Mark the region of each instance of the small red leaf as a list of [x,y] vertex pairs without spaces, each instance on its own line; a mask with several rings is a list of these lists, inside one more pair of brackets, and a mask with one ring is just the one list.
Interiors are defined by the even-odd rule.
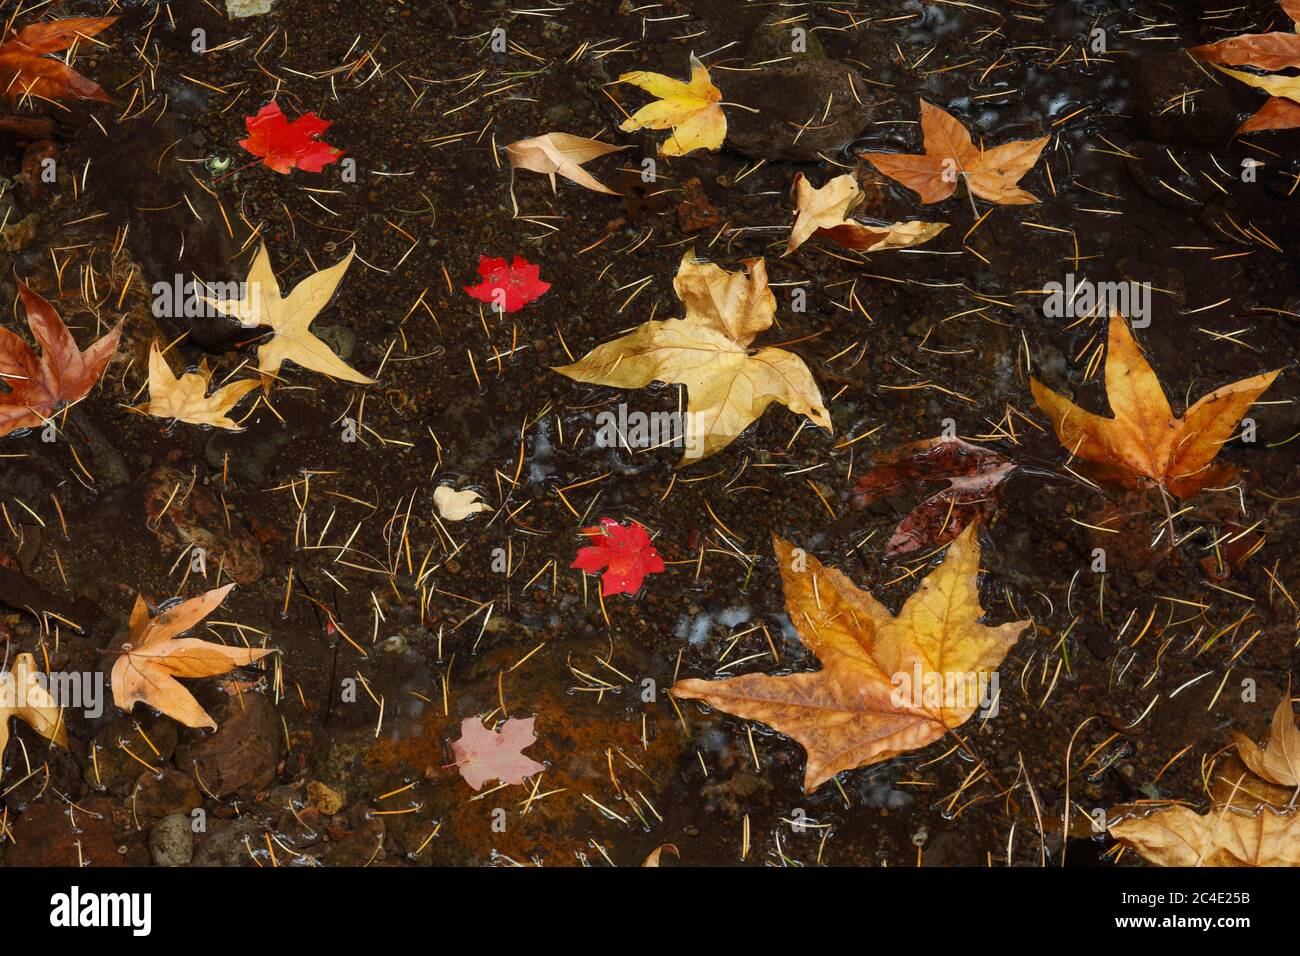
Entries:
[[537,741],[534,729],[535,717],[506,719],[498,731],[489,730],[476,716],[464,719],[461,728],[462,737],[451,744],[459,772],[473,790],[478,791],[490,780],[512,785],[522,784],[526,777],[545,770],[545,766],[522,754],[522,750]]
[[289,122],[276,101],[272,100],[254,116],[244,118],[249,137],[238,142],[241,147],[263,160],[264,165],[284,175],[297,168],[310,172],[320,172],[324,166],[335,162],[343,155],[343,151],[317,139],[332,125],[332,121],[323,120],[313,112],[308,112]]
[[602,595],[633,594],[640,590],[645,575],[664,572],[665,565],[650,540],[645,528],[638,524],[621,525],[613,519],[604,518],[600,525],[586,528],[581,532],[596,543],[580,549],[571,567],[590,573],[599,573],[603,568],[602,583]]
[[484,279],[478,285],[465,287],[465,291],[474,298],[493,305],[506,313],[514,312],[538,298],[551,288],[551,284],[539,279],[540,266],[528,262],[522,256],[515,256],[513,262],[508,264],[506,258],[491,258],[481,255],[478,273]]

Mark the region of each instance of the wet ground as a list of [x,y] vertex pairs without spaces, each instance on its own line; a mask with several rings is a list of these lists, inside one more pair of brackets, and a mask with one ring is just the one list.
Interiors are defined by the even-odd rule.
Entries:
[[[1278,21],[1271,4],[1139,3],[577,3],[522,9],[498,3],[279,1],[271,14],[230,22],[211,4],[120,3],[124,17],[76,61],[119,102],[54,110],[59,184],[12,193],[35,230],[4,257],[0,296],[11,302],[17,274],[54,301],[81,342],[125,313],[124,345],[98,389],[68,414],[55,443],[32,433],[0,441],[4,627],[11,651],[45,650],[54,669],[109,669],[137,591],[156,603],[234,578],[240,584],[213,618],[283,652],[264,682],[190,682],[222,726],[212,735],[144,714],[69,715],[71,753],[51,751],[22,725],[4,758],[2,859],[8,863],[148,864],[161,820],[202,808],[209,824],[192,841],[203,864],[636,864],[665,842],[688,864],[911,865],[1061,864],[1065,790],[1082,813],[1144,799],[1206,800],[1203,773],[1237,728],[1259,738],[1296,665],[1298,376],[1289,368],[1254,411],[1259,440],[1224,448],[1242,483],[1188,502],[1179,549],[1150,546],[1165,516],[1156,495],[1093,490],[1060,469],[1065,457],[1027,391],[1030,370],[1092,410],[1105,409],[1096,362],[1100,323],[1044,318],[1040,289],[1069,275],[1153,285],[1152,324],[1138,333],[1177,408],[1222,384],[1293,361],[1300,307],[1296,273],[1300,134],[1231,135],[1264,95],[1204,72],[1183,49]],[[1025,465],[981,535],[989,620],[1034,619],[1003,665],[1001,714],[963,730],[1012,800],[942,743],[802,793],[803,750],[768,729],[667,697],[673,677],[815,668],[786,618],[769,536],[779,532],[898,608],[930,563],[886,560],[883,545],[913,498],[852,509],[849,493],[873,453],[941,433],[945,421]],[[594,415],[622,400],[645,412],[676,409],[676,387],[632,393],[579,385],[548,370],[649,318],[678,314],[671,276],[687,247],[727,267],[765,255],[781,309],[763,344],[788,343],[814,370],[836,427],[830,436],[776,406],[719,456],[677,471],[678,450],[598,448]],[[186,336],[180,354],[229,372],[252,355],[247,331],[220,319],[153,319],[149,286],[174,276],[240,280],[260,239],[286,287],[356,247],[358,259],[315,326],[346,360],[380,382],[364,390],[292,368],[235,436],[133,415],[150,340]],[[974,213],[964,195],[928,208],[856,158],[861,151],[919,148],[918,97],[946,107],[990,142],[1052,134],[1042,160],[1022,183],[1042,204]],[[704,58],[728,103],[732,134],[721,152],[658,160],[656,183],[640,178],[660,134],[613,131],[642,94],[609,82],[632,68],[684,76],[690,51]],[[816,181],[856,171],[876,219],[940,218],[953,226],[920,251],[860,256],[813,243],[782,260],[795,173]],[[326,138],[356,160],[357,177],[244,168],[243,120],[276,94],[290,116],[311,109],[334,123]],[[542,783],[473,795],[450,764],[462,718],[536,715]],[[607,598],[569,567],[587,525],[604,516],[644,522],[669,566],[636,597]],[[634,145],[591,166],[619,198],[520,172],[511,184],[502,146],[552,129]],[[497,318],[464,294],[481,256],[527,256],[553,288],[525,310]],[[432,489],[447,479],[479,489],[494,511],[439,528],[432,515]],[[1227,576],[1200,560],[1229,523],[1265,536],[1263,546]],[[1065,863],[1109,865],[1109,841],[1074,823]],[[13,180],[32,137],[0,136],[0,173]],[[203,579],[186,557],[197,542],[215,556]],[[67,2],[59,16],[102,14],[104,4]],[[808,30],[808,53],[788,52],[793,28]],[[862,81],[826,102],[844,69]],[[1108,52],[1079,53],[1100,27]],[[494,26],[506,28],[507,52],[491,52]],[[1107,573],[1092,573],[1094,548],[1107,549]],[[345,417],[360,422],[359,441],[343,441]]]

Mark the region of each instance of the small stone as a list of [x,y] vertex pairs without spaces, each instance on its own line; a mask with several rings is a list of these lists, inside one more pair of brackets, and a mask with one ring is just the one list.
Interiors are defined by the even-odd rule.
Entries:
[[343,799],[341,795],[324,783],[315,780],[308,782],[307,789],[308,802],[312,809],[324,816],[331,816],[339,812],[343,805]]
[[271,12],[273,0],[226,0],[226,8],[228,16],[232,19],[237,19],[263,15]]
[[261,694],[245,693],[237,697],[227,698],[213,715],[219,724],[216,732],[179,747],[175,764],[186,772],[195,772],[209,793],[221,797],[237,792],[250,796],[268,787],[274,779],[280,751],[280,723],[272,705]]
[[175,814],[164,817],[156,824],[151,832],[149,843],[152,860],[156,866],[170,867],[188,865],[193,857],[193,841],[189,818],[181,814]]
[[157,774],[147,771],[137,780],[130,802],[136,814],[142,817],[163,817],[186,813],[202,805],[202,799],[191,777],[177,770],[168,770]]

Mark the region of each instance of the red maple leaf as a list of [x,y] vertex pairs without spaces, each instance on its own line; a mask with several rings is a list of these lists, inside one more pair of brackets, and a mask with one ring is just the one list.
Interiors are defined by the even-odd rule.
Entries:
[[513,262],[508,264],[506,258],[491,258],[481,255],[478,273],[484,280],[477,285],[465,287],[465,291],[473,297],[498,307],[505,313],[515,312],[541,296],[551,288],[551,284],[539,279],[540,266],[528,262],[522,256],[515,256]]
[[33,23],[11,33],[0,46],[0,91],[11,103],[28,96],[47,100],[80,99],[112,102],[111,97],[96,83],[74,70],[63,61],[46,55],[67,50],[80,38],[92,36],[112,25],[117,17],[96,18],[75,17]]
[[254,116],[244,118],[249,137],[239,141],[239,145],[252,154],[262,158],[264,165],[284,175],[297,168],[310,172],[320,172],[324,166],[335,162],[343,155],[343,151],[317,139],[332,125],[332,121],[323,120],[313,112],[308,112],[289,122],[276,101],[272,100]]
[[0,437],[19,429],[42,424],[63,402],[75,402],[86,396],[99,379],[118,344],[122,322],[84,351],[79,350],[68,329],[51,304],[20,281],[19,288],[32,334],[44,353],[40,358],[20,336],[0,327],[0,378],[9,390],[0,394]]
[[534,728],[535,717],[506,719],[498,731],[487,729],[477,717],[463,719],[461,727],[462,737],[452,743],[452,751],[461,774],[474,791],[479,791],[490,779],[512,785],[522,784],[527,777],[544,770],[544,766],[521,752],[537,740]]
[[613,519],[603,518],[600,525],[586,528],[581,532],[596,543],[580,549],[571,567],[595,574],[605,569],[602,578],[602,596],[608,596],[621,593],[634,594],[640,590],[645,575],[664,572],[665,565],[650,540],[645,528],[638,524],[621,525]]

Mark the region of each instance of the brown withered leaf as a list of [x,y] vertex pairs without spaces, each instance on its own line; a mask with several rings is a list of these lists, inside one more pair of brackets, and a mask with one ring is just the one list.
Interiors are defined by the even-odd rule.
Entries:
[[1215,809],[1226,806],[1252,813],[1266,805],[1281,811],[1292,810],[1297,794],[1296,789],[1282,786],[1265,781],[1250,771],[1238,755],[1231,755],[1215,764],[1208,794]]
[[43,683],[34,656],[29,653],[21,653],[14,657],[10,670],[0,674],[0,775],[3,774],[3,755],[10,736],[9,726],[11,717],[15,717],[29,725],[38,733],[55,744],[66,749],[68,745],[67,732],[60,707],[49,692],[47,685]]
[[596,347],[576,363],[552,369],[576,381],[625,388],[642,388],[655,381],[686,385],[688,399],[683,466],[720,451],[760,416],[774,400],[830,431],[832,426],[817,385],[804,361],[793,353],[773,347],[750,350],[753,338],[772,324],[777,304],[768,284],[763,258],[744,260],[749,273],[729,273],[712,263],[696,263],[690,250],[682,260],[673,286],[686,309],[684,319],[650,320],[624,336]]
[[259,387],[259,382],[253,378],[227,384],[211,394],[207,394],[211,375],[204,360],[197,372],[186,372],[178,377],[173,374],[156,341],[151,344],[149,364],[149,402],[134,409],[151,416],[194,424],[211,426],[231,430],[240,430],[240,426],[227,416],[230,411],[247,393]]
[[557,174],[587,189],[612,195],[619,195],[602,184],[584,169],[581,164],[604,155],[629,148],[628,146],[617,146],[561,132],[552,132],[511,143],[505,147],[512,167],[548,174],[553,191],[555,191]]
[[1300,731],[1297,727],[1293,716],[1291,698],[1289,692],[1281,700],[1274,714],[1266,747],[1262,749],[1250,738],[1238,732],[1232,732],[1241,759],[1250,770],[1264,780],[1279,785],[1294,788],[1300,787]]
[[[953,542],[939,567],[923,580],[896,617],[867,592],[856,587],[843,573],[826,567],[780,538],[773,538],[789,615],[803,643],[818,656],[822,670],[779,677],[752,674],[716,681],[689,679],[678,681],[670,691],[675,697],[697,699],[728,713],[761,722],[798,741],[808,753],[804,788],[809,794],[841,771],[868,766],[928,745],[964,723],[982,703],[972,685],[998,667],[1029,621],[1014,622],[992,627],[983,624],[977,584],[980,550],[973,525]],[[936,684],[953,688],[952,696],[933,692]]]
[[1237,130],[1238,134],[1249,132],[1295,128],[1300,126],[1300,104],[1288,98],[1277,96],[1271,96],[1258,111],[1245,121]]
[[30,331],[44,353],[39,358],[26,342],[8,329],[0,328],[0,379],[10,390],[0,394],[0,437],[18,429],[43,424],[62,404],[78,401],[86,396],[99,379],[117,347],[122,327],[121,322],[83,352],[79,349],[66,326],[50,303],[20,281],[19,290],[26,312]]
[[884,496],[913,491],[929,482],[946,482],[947,486],[920,502],[900,521],[886,547],[885,553],[890,556],[935,548],[949,542],[975,521],[991,517],[999,502],[1002,486],[1016,468],[1015,463],[994,451],[956,438],[937,437],[908,444],[873,458],[871,467],[855,485],[851,500],[854,507],[864,507]]
[[1281,814],[1265,807],[1253,815],[1226,808],[1215,809],[1203,816],[1184,806],[1171,806],[1142,816],[1119,821],[1108,828],[1111,835],[1136,851],[1149,862],[1163,867],[1190,867],[1197,866],[1230,867],[1300,866],[1300,810]]
[[195,626],[218,607],[234,586],[230,584],[185,601],[152,618],[142,598],[138,595],[129,620],[129,638],[112,670],[111,677],[115,705],[128,712],[140,701],[189,727],[217,727],[216,723],[177,679],[207,677],[228,673],[236,667],[249,665],[272,653],[271,649],[233,647],[192,638],[177,637]]
[[74,70],[62,60],[45,55],[66,51],[81,38],[93,36],[112,25],[117,17],[96,18],[76,17],[33,23],[10,33],[0,45],[0,91],[12,103],[21,99],[71,100],[76,99],[112,102],[111,97],[96,83]]
[[880,227],[875,227],[847,218],[862,202],[864,194],[855,176],[846,174],[833,178],[820,188],[813,187],[801,172],[795,176],[792,192],[795,208],[795,220],[784,256],[790,254],[815,235],[856,251],[881,251],[911,247],[923,244],[947,228],[948,223],[916,222],[898,222]]
[[964,178],[971,194],[997,204],[1035,204],[1038,199],[1017,185],[1036,163],[1051,136],[1011,142],[987,150],[976,146],[966,128],[952,115],[922,99],[920,103],[924,154],[866,153],[860,155],[883,173],[919,195],[921,203],[933,203],[949,198],[956,190],[958,181]]
[[1113,417],[1107,418],[1086,411],[1031,377],[1031,389],[1036,402],[1051,420],[1059,440],[1071,454],[1109,469],[1098,477],[1119,479],[1134,475],[1159,484],[1177,497],[1188,497],[1226,474],[1210,465],[1254,401],[1270,386],[1280,369],[1228,384],[1200,398],[1181,418],[1175,417],[1160,383],[1134,339],[1125,319],[1117,314],[1110,318],[1105,370],[1106,391]]
[[1191,48],[1188,52],[1196,58],[1206,62],[1230,66],[1249,66],[1270,71],[1275,71],[1300,66],[1300,32],[1273,32],[1262,34],[1246,34],[1230,37],[1213,43]]

